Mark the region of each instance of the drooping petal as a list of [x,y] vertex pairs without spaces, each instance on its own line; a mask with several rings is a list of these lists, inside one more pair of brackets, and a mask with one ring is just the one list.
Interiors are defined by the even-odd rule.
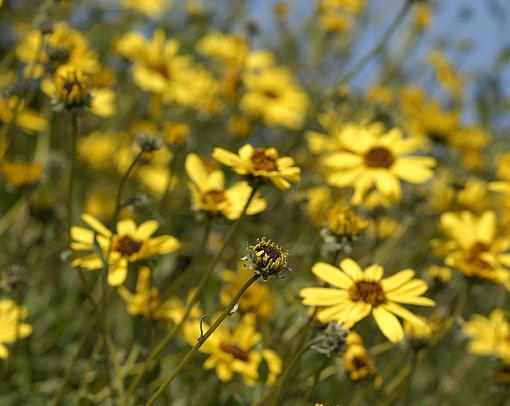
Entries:
[[396,316],[382,306],[378,306],[372,310],[373,315],[376,322],[379,328],[383,334],[389,341],[394,343],[402,341],[404,337],[404,332],[402,327]]

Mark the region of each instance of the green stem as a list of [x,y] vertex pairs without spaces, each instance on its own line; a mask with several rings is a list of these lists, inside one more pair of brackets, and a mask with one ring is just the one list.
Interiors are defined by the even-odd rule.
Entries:
[[132,395],[141,382],[146,373],[147,373],[158,356],[168,345],[173,339],[182,326],[188,318],[194,305],[196,304],[210,276],[221,258],[236,234],[250,204],[256,193],[256,188],[253,188],[251,193],[239,217],[229,230],[227,235],[221,248],[211,262],[208,269],[204,272],[197,286],[187,304],[182,319],[176,324],[173,327],[151,352],[143,364],[141,371],[132,381],[127,392],[128,397]]
[[70,113],[70,128],[69,151],[70,167],[68,188],[67,211],[68,236],[70,243],[72,240],[71,234],[71,230],[73,223],[73,199],[75,178],[76,166],[76,144],[78,133],[78,114],[76,110],[72,110]]
[[262,275],[259,274],[254,274],[251,278],[247,280],[224,310],[221,314],[203,336],[200,337],[197,342],[180,362],[174,370],[149,400],[146,404],[146,406],[152,406],[163,392],[172,382],[179,373],[181,371],[207,340],[221,324],[227,316],[231,314],[232,310],[246,290]]
[[404,4],[395,18],[381,37],[380,41],[346,73],[340,78],[337,84],[337,87],[348,81],[354,76],[375,56],[376,56],[382,52],[389,41],[394,32],[397,30],[407,14],[413,2],[412,0],[404,0]]
[[303,397],[302,401],[300,405],[302,406],[306,406],[308,403],[308,401],[319,380],[320,374],[328,365],[330,361],[330,359],[326,357],[321,364],[319,368],[316,372],[313,378],[312,385],[308,388]]
[[[299,345],[299,350],[295,352],[292,358],[287,365],[287,366],[277,382],[274,387],[274,394],[271,396],[266,396],[260,404],[267,404],[271,406],[276,406],[280,405],[280,399],[282,395],[282,391],[286,384],[290,376],[290,372],[293,371],[295,366],[299,360],[303,355],[309,348],[309,347],[315,343],[315,340],[311,340],[303,346]],[[268,404],[266,400],[270,401]]]
[[77,347],[76,351],[68,365],[65,371],[63,376],[59,387],[54,396],[50,405],[55,406],[59,405],[64,392],[66,386],[70,378],[73,369],[78,360],[81,353],[86,345],[87,341],[91,334],[96,323],[95,319],[91,319],[88,324],[84,332],[81,337]]
[[[92,296],[87,286],[87,283],[81,269],[77,269],[84,292],[92,307],[100,333],[104,343],[106,362],[110,359],[114,369],[114,380],[119,397],[118,402],[119,405],[125,405],[125,393],[122,376],[120,364],[117,358],[117,352],[107,333],[105,326],[103,317],[96,302]],[[110,389],[111,393],[115,393]]]

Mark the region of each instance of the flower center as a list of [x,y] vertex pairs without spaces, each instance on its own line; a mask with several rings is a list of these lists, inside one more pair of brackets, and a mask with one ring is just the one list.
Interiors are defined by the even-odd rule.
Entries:
[[375,307],[385,302],[385,294],[383,289],[379,282],[358,281],[349,289],[349,293],[352,301],[356,302],[359,301],[363,301]]
[[166,79],[169,79],[170,77],[170,72],[167,66],[164,62],[158,62],[160,63],[155,63],[155,64],[150,67]]
[[375,147],[368,151],[364,156],[365,165],[369,167],[378,168],[389,168],[393,165],[394,161],[394,157],[391,151],[383,147]]
[[357,356],[352,359],[352,364],[353,362],[354,369],[358,370],[363,369],[368,367],[368,363],[366,358],[361,356]]
[[255,148],[251,156],[251,160],[256,170],[262,170],[270,172],[277,170],[277,162],[275,158],[271,156],[267,155],[265,148]]
[[278,98],[278,94],[272,90],[266,90],[265,92],[264,90],[264,95],[268,98],[272,99],[276,99]]
[[223,342],[220,345],[221,350],[226,353],[230,354],[236,359],[243,360],[241,361],[247,362],[249,359],[249,352],[244,350],[235,344]]
[[482,253],[490,251],[490,245],[482,242],[477,242],[472,245],[468,252],[466,260],[468,264],[481,269],[486,270],[492,270],[493,268],[488,262],[484,260],[480,257]]
[[273,245],[266,242],[257,245],[254,250],[257,257],[266,258],[267,258],[267,261],[271,260],[275,261],[281,258],[282,254],[282,251],[277,247]]
[[133,254],[138,252],[142,247],[143,243],[132,238],[128,236],[118,237],[115,241],[114,246],[114,250],[118,252],[124,256],[129,256]]
[[222,190],[213,189],[203,193],[201,199],[204,204],[211,204],[216,205],[226,201],[226,197],[224,191]]

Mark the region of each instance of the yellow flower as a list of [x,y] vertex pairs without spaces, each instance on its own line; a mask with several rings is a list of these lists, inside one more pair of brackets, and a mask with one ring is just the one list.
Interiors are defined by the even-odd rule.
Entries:
[[190,133],[190,129],[188,125],[184,123],[174,122],[168,122],[168,121],[163,124],[163,128],[162,133],[165,139],[170,145],[181,144],[187,141],[189,137]]
[[433,281],[437,281],[442,284],[446,284],[449,283],[452,277],[452,271],[450,268],[442,266],[432,265],[427,268],[426,273],[427,277]]
[[510,253],[506,253],[510,245],[510,238],[496,237],[497,225],[496,214],[492,211],[486,211],[480,217],[466,211],[459,213],[447,212],[440,217],[440,226],[444,233],[449,237],[448,241],[433,240],[432,245],[436,250],[436,254],[445,258],[445,264],[462,272],[467,276],[489,280],[502,284],[510,291],[510,273],[507,268],[510,264]]
[[[186,172],[192,181],[189,185],[193,198],[193,205],[196,209],[207,213],[213,216],[222,215],[231,220],[238,219],[253,189],[249,185],[246,181],[236,183],[229,188],[225,189],[225,181],[223,172],[219,170],[209,172],[198,155],[192,153],[187,155],[185,163]],[[252,215],[263,211],[266,207],[266,201],[256,194],[245,213]]]
[[[46,36],[46,46],[40,51],[43,35],[40,30],[34,30],[29,32],[24,38],[16,50],[16,54],[19,59],[27,65],[25,72],[32,71],[33,75],[38,77],[45,71],[52,72],[57,66],[65,64],[70,64],[74,66],[78,69],[88,74],[94,73],[100,71],[100,66],[96,53],[91,50],[84,36],[77,31],[71,28],[65,22],[56,22],[51,33]],[[38,56],[39,63],[34,68],[31,68]]]
[[414,11],[413,9],[414,19],[414,23],[418,28],[423,30],[430,26],[430,25],[433,20],[434,16],[430,5],[424,2],[414,4]]
[[[177,324],[180,321],[184,313],[184,304],[177,299],[171,298],[161,303],[158,289],[152,286],[151,281],[151,272],[150,268],[144,266],[139,269],[135,293],[130,292],[125,286],[119,286],[118,291],[119,295],[123,298],[127,305],[127,310],[129,314],[142,316],[160,320],[170,320]],[[190,316],[193,320],[200,317],[200,311],[196,305],[191,310]]]
[[264,280],[266,280],[270,277],[276,277],[281,278],[285,277],[285,272],[290,270],[287,266],[287,262],[288,252],[286,251],[280,246],[270,240],[266,240],[264,237],[261,239],[257,239],[256,243],[247,247],[248,256],[241,258],[248,261],[247,266],[257,274],[261,275]]
[[352,199],[353,204],[361,204],[364,198],[371,188],[375,187],[380,194],[391,202],[401,200],[401,188],[400,179],[415,184],[420,184],[425,182],[433,176],[432,168],[436,165],[434,158],[422,156],[407,156],[421,145],[418,139],[404,138],[401,131],[395,128],[386,133],[381,125],[377,123],[358,131],[342,131],[342,140],[345,150],[327,155],[323,160],[324,165],[332,171],[327,180],[331,185],[339,187],[354,186],[355,190]]
[[428,61],[435,70],[437,80],[441,86],[445,89],[454,97],[459,101],[462,97],[464,88],[465,80],[453,67],[450,60],[443,53],[433,50],[428,53]]
[[496,309],[491,312],[489,318],[477,314],[473,315],[469,321],[463,326],[463,331],[470,339],[467,349],[468,352],[483,356],[496,356],[506,363],[510,363],[510,325],[507,314],[502,309]]
[[35,163],[11,162],[4,160],[0,165],[1,170],[8,183],[12,185],[17,187],[21,187],[31,185],[36,183],[40,179],[42,172],[42,168],[39,163]]
[[19,307],[13,300],[7,299],[2,299],[0,302],[0,358],[5,360],[8,356],[8,350],[5,344],[16,342],[16,340],[24,338],[31,334],[32,330],[32,326],[22,322],[26,317],[26,311],[25,307]]
[[376,369],[363,344],[361,337],[356,332],[350,332],[347,337],[347,348],[343,358],[344,367],[350,378],[354,381],[361,380],[368,376],[376,373]]
[[[247,385],[254,386],[260,379],[258,372],[259,363],[263,360],[267,363],[269,373],[266,384],[271,385],[281,371],[281,360],[275,352],[266,348],[253,348],[262,342],[262,336],[255,328],[255,314],[246,314],[232,332],[223,323],[217,329],[201,347],[200,351],[209,355],[203,365],[206,370],[214,368],[219,379],[224,382],[231,381],[234,373],[240,374]],[[195,344],[200,335],[199,321],[184,324],[183,331],[186,341],[191,345]],[[208,331],[207,323],[203,323],[203,330]]]
[[99,116],[104,117],[109,117],[116,113],[115,98],[115,94],[110,88],[102,88],[92,87],[87,75],[72,65],[62,65],[57,70],[55,76],[55,80],[42,80],[41,87],[44,93],[54,98],[64,106],[68,108],[81,107],[90,107],[90,111]]
[[367,220],[357,214],[349,207],[344,207],[343,209],[331,210],[326,218],[328,228],[334,235],[351,239],[357,237],[363,230],[367,228],[369,224]]
[[164,103],[177,103],[184,106],[196,108],[207,109],[215,97],[217,90],[217,84],[211,74],[200,65],[194,62],[190,56],[179,55],[180,44],[175,40],[166,40],[164,31],[158,28],[149,42],[139,33],[128,33],[119,40],[116,47],[118,53],[134,63],[132,73],[135,83],[144,90],[161,96]]
[[165,11],[169,8],[170,2],[167,0],[122,0],[122,4],[124,7],[138,11],[150,17],[153,17]]
[[114,156],[119,146],[120,140],[126,136],[121,133],[95,131],[84,137],[80,137],[77,142],[77,151],[81,159],[85,161],[95,168],[106,168],[113,165],[112,157]]
[[[131,219],[120,220],[116,227],[117,232],[113,234],[97,219],[88,214],[83,214],[82,219],[91,229],[74,226],[71,230],[72,241],[71,248],[76,251],[95,251],[96,241],[105,257],[109,254],[108,259],[109,264],[108,283],[112,286],[121,285],[127,277],[128,265],[154,255],[172,252],[179,248],[180,244],[175,237],[168,235],[156,237],[151,237],[160,225],[156,220],[150,220],[138,225]],[[99,269],[103,267],[103,261],[97,252],[91,252],[90,254],[77,258],[72,262],[73,266],[80,267],[89,270]]]
[[294,166],[294,160],[290,157],[279,157],[278,151],[274,148],[253,148],[249,143],[240,148],[237,155],[221,148],[215,148],[212,155],[214,159],[224,164],[233,168],[237,174],[247,176],[250,180],[270,181],[277,187],[281,189],[287,189],[291,186],[290,181],[296,182],[300,180],[300,168]]
[[[273,294],[265,284],[258,284],[256,283],[251,285],[241,297],[238,303],[240,311],[244,313],[254,313],[263,318],[267,318],[273,313],[275,304],[275,298]],[[237,272],[226,270],[220,273],[220,277],[226,284],[220,293],[221,304],[226,305],[230,302],[241,287],[253,273],[240,262]]]
[[340,269],[323,262],[316,263],[311,270],[317,277],[335,288],[305,288],[299,291],[305,305],[326,307],[318,312],[318,319],[323,323],[333,320],[351,327],[359,321],[372,314],[381,332],[392,342],[397,342],[403,340],[404,332],[397,316],[416,324],[424,324],[421,319],[398,303],[426,306],[434,306],[435,302],[428,298],[421,296],[427,289],[427,284],[422,280],[413,278],[415,271],[407,269],[383,279],[383,268],[379,265],[374,264],[362,270],[358,264],[350,258],[340,261]]
[[231,34],[222,33],[217,31],[212,31],[199,40],[196,46],[198,52],[210,58],[219,60],[225,63],[229,63],[240,64],[246,56],[248,49],[246,40]]
[[80,70],[71,65],[60,65],[55,73],[54,82],[56,91],[56,95],[59,101],[67,108],[74,108],[88,106],[90,105],[90,86],[91,88],[90,78],[87,76]]
[[[18,108],[19,109],[15,121],[16,126],[29,133],[34,133],[44,131],[47,129],[48,125],[47,121],[40,113],[33,109],[24,106],[23,101]],[[13,120],[14,110],[18,103],[18,96],[4,97],[0,95],[0,123],[9,123]]]
[[288,69],[284,67],[272,67],[259,71],[246,73],[243,78],[246,89],[246,94],[241,98],[240,105],[241,110],[248,115],[255,117],[261,117],[265,124],[269,126],[277,126],[281,125],[294,130],[298,130],[302,127],[304,119],[309,103],[308,98],[304,92],[298,87]]

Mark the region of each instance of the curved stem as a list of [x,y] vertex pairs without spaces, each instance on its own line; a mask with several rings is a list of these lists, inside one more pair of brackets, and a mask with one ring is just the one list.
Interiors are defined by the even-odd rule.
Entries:
[[341,85],[348,81],[353,77],[375,56],[376,56],[382,52],[393,34],[398,28],[404,19],[412,4],[412,0],[405,0],[404,4],[395,18],[381,37],[380,41],[347,72],[341,77],[337,83],[337,86]]
[[247,280],[239,290],[234,297],[221,314],[203,336],[200,337],[197,342],[180,362],[174,370],[149,400],[146,404],[146,406],[151,406],[163,392],[172,382],[179,373],[181,371],[207,340],[221,324],[224,320],[231,312],[234,307],[244,293],[261,275],[259,274],[254,274],[251,278]]
[[230,244],[236,234],[250,204],[256,193],[256,188],[253,188],[251,193],[239,217],[229,230],[227,235],[221,248],[211,262],[208,268],[203,274],[197,286],[187,304],[182,319],[176,324],[173,327],[151,352],[143,364],[141,371],[133,380],[128,388],[127,396],[131,396],[140,384],[143,378],[152,366],[153,363],[158,356],[168,345],[173,339],[182,326],[188,318],[194,305],[196,304],[210,276],[227,248]]

